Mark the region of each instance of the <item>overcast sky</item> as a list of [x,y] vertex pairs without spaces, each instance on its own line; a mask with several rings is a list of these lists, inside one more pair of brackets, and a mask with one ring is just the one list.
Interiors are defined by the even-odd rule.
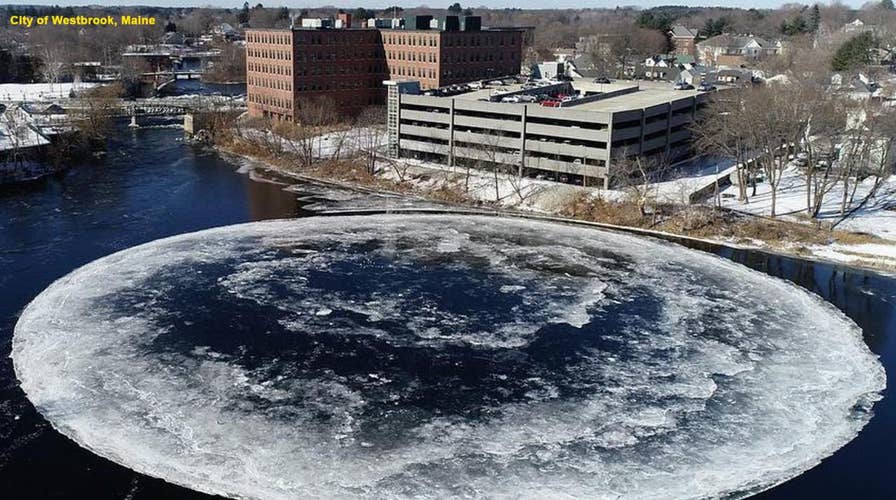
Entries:
[[[517,7],[529,9],[550,8],[616,7],[622,5],[635,5],[641,7],[649,7],[659,5],[722,6],[736,7],[746,5],[742,0],[649,0],[633,1],[593,0],[585,2],[578,0],[478,0],[474,2],[459,2],[464,6],[484,5],[493,8]],[[23,5],[146,5],[169,6],[201,6],[234,7],[241,6],[244,0],[160,0],[154,1],[142,0],[51,0],[43,1],[39,0],[21,1],[0,0],[0,4]],[[291,8],[318,7],[329,4],[341,7],[353,8],[361,6],[369,8],[382,8],[393,5],[411,7],[425,4],[431,7],[447,7],[455,0],[413,0],[409,1],[365,0],[329,1],[289,0],[251,0],[250,4],[261,3],[268,7],[285,5]],[[749,7],[764,8],[777,7],[787,2],[780,0],[754,0],[748,3]],[[858,7],[867,0],[844,0],[845,4]],[[815,3],[807,0],[799,3]]]

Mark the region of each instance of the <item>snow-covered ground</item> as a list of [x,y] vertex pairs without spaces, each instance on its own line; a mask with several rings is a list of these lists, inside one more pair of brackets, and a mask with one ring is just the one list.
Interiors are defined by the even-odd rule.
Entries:
[[[835,186],[825,196],[819,216],[820,221],[830,224],[837,223],[837,229],[873,235],[883,239],[880,243],[846,245],[837,243],[828,245],[813,245],[806,248],[816,256],[825,259],[854,264],[883,265],[896,268],[896,180],[896,175],[883,182],[876,195],[842,222],[841,207],[844,190],[842,183]],[[797,167],[789,167],[783,173],[776,198],[775,207],[776,214],[781,218],[808,223],[806,216],[807,201],[805,179]],[[756,194],[743,201],[737,199],[738,187],[733,185],[723,190],[721,203],[725,207],[756,215],[771,216],[771,190],[769,184],[764,182],[757,185]],[[856,186],[852,205],[846,209],[858,206],[859,202],[868,195],[873,186],[873,181],[869,179]],[[752,188],[748,188],[748,193],[752,193]]]
[[[383,147],[387,144],[387,136],[386,131],[363,127],[348,130],[332,132],[315,137],[311,139],[311,149],[315,160],[330,159],[338,156],[343,158],[364,150],[370,146]],[[254,129],[248,129],[242,132],[246,138],[280,145],[283,149],[293,152],[303,151],[305,145],[300,141],[293,141],[278,136],[270,131]]]
[[[886,180],[878,189],[877,195],[870,199],[868,203],[836,226],[840,229],[871,234],[896,241],[896,191],[896,175]],[[797,168],[787,168],[782,176],[776,199],[776,215],[796,220],[805,220],[800,215],[805,216],[807,205],[805,177]],[[757,185],[757,194],[743,201],[737,199],[738,187],[733,185],[723,190],[722,206],[758,215],[771,216],[771,190],[769,184],[764,182]],[[825,196],[819,217],[823,222],[834,223],[842,219],[841,210],[844,189],[842,184],[838,184]],[[873,181],[869,179],[857,185],[852,206],[853,208],[869,193],[873,186]],[[748,193],[752,193],[752,188],[748,188]]]
[[33,84],[0,84],[0,101],[32,101],[46,99],[64,98],[69,96],[72,90],[79,92],[101,84],[95,83],[58,83],[54,84],[46,83],[35,83]]
[[[474,199],[499,205],[505,207],[543,213],[554,213],[558,211],[577,194],[584,192],[590,193],[595,196],[604,191],[598,188],[584,187],[525,177],[520,178],[508,173],[499,173],[496,180],[493,172],[459,167],[450,167],[440,163],[411,159],[399,159],[378,161],[377,171],[384,177],[395,181],[402,180],[424,190],[435,190],[446,185],[465,193]],[[619,197],[623,193],[610,193]]]

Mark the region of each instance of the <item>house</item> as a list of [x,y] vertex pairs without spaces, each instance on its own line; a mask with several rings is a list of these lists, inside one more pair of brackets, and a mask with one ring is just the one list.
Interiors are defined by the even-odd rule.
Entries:
[[831,78],[831,90],[858,101],[873,101],[887,102],[891,101],[891,92],[875,80],[865,74],[860,72],[854,76],[845,75],[840,73],[835,73]]
[[753,82],[753,75],[751,71],[741,68],[723,68],[706,75],[706,80],[714,83],[735,84],[745,84]]
[[677,73],[677,68],[674,57],[662,55],[658,55],[647,58],[642,64],[642,73],[645,79],[661,79],[665,80],[670,79],[672,72]]
[[698,35],[698,30],[681,25],[673,25],[668,33],[673,46],[674,53],[678,55],[687,55],[694,56],[696,52],[696,46]]
[[161,38],[160,43],[164,45],[184,45],[186,42],[186,37],[183,33],[177,32],[166,32]]
[[856,19],[846,24],[840,29],[844,33],[852,33],[856,34],[868,31],[875,31],[875,26],[864,23],[861,19]]
[[545,79],[549,80],[554,79],[558,79],[567,74],[566,69],[566,65],[564,62],[556,61],[548,61],[533,65],[531,69],[531,77],[537,79]]
[[679,66],[680,70],[676,82],[686,83],[695,86],[695,87],[704,82],[710,82],[709,73],[705,67],[693,64],[683,64]]
[[552,54],[556,61],[563,62],[573,60],[576,56],[576,48],[558,48],[560,47],[554,49]]
[[566,62],[567,68],[567,74],[575,78],[591,78],[612,76],[615,72],[605,63],[600,64],[595,62],[594,57],[590,54],[578,54],[575,58]]
[[779,41],[769,41],[757,36],[749,35],[738,35],[722,34],[697,43],[697,56],[700,63],[710,66],[743,66],[762,58],[781,53],[782,46]]
[[22,154],[29,153],[41,149],[51,141],[38,132],[28,112],[24,110],[22,105],[11,104],[5,105],[0,104],[0,167],[18,160]]
[[239,31],[232,26],[228,23],[223,23],[218,25],[213,28],[213,34],[217,36],[225,38],[227,40],[236,40],[242,38]]

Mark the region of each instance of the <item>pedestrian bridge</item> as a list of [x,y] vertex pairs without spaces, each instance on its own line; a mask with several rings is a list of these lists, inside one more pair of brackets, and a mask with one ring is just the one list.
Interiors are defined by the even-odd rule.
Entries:
[[[192,96],[186,97],[149,98],[132,100],[116,99],[111,104],[109,108],[115,116],[126,117],[181,116],[189,113],[223,111],[241,111],[247,109],[245,99],[241,97],[213,96]],[[87,110],[96,104],[86,102],[80,99],[68,99],[58,103],[70,113]]]

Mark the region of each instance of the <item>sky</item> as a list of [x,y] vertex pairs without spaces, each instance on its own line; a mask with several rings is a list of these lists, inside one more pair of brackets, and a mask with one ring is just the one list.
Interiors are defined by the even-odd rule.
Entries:
[[[784,0],[753,0],[747,4],[742,0],[643,0],[639,1],[627,0],[593,0],[585,2],[581,0],[476,0],[470,3],[460,2],[464,7],[486,6],[492,8],[502,8],[511,7],[527,9],[552,8],[612,8],[618,6],[636,6],[645,8],[660,5],[719,6],[733,7],[774,8],[786,3],[815,3],[810,0],[803,0],[799,2],[788,2]],[[170,6],[196,6],[237,7],[242,5],[244,0],[81,0],[0,0],[0,5],[58,5],[62,6],[77,5],[139,5]],[[285,5],[291,8],[302,8],[332,5],[339,7],[353,8],[362,6],[368,8],[382,8],[393,5],[412,7],[423,5],[434,7],[446,7],[457,0],[317,0],[250,0],[250,4],[262,3],[270,8]],[[844,0],[844,4],[858,7],[867,0]]]

